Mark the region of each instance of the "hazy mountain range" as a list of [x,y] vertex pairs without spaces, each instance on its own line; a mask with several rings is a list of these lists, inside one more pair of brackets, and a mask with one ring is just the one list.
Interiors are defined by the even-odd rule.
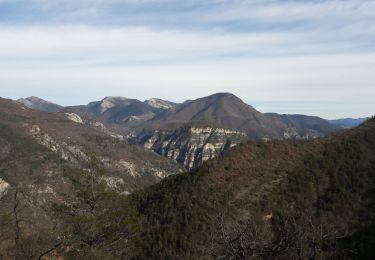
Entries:
[[[155,115],[162,111],[178,107],[189,103],[193,100],[187,100],[181,104],[156,98],[149,99],[143,102],[135,99],[130,99],[123,97],[106,97],[102,100],[93,102],[87,105],[69,107],[65,107],[42,99],[34,96],[31,97],[18,99],[17,101],[22,103],[28,107],[37,110],[48,112],[59,112],[63,110],[75,109],[85,111],[93,115],[99,116],[105,113],[109,115],[103,117],[105,121],[113,121],[118,122],[130,120],[137,120],[138,116],[147,118],[147,115],[154,114]],[[366,120],[366,118],[342,118],[344,119],[328,120],[330,123],[344,127],[354,127],[360,124]],[[225,96],[235,96],[228,93],[219,93],[208,97],[196,100],[197,102],[202,101],[203,103],[208,102],[212,99],[219,98]],[[112,108],[116,108],[113,110],[109,110]],[[226,124],[225,127],[229,127]]]
[[350,118],[343,118],[345,119],[329,120],[329,122],[342,127],[346,128],[350,128],[355,127],[361,124],[367,120],[367,118],[356,118],[358,119]]
[[84,121],[99,121],[115,134],[123,136],[129,143],[141,145],[175,161],[190,169],[209,159],[213,158],[232,147],[247,140],[294,139],[306,139],[319,137],[349,127],[353,127],[360,124],[365,119],[326,120],[318,117],[299,115],[281,115],[274,113],[261,113],[232,94],[228,93],[219,93],[194,100],[189,100],[180,104],[155,98],[144,101],[122,97],[107,97],[99,101],[92,102],[86,105],[64,107],[33,97],[17,100],[28,107],[41,111],[67,113]]

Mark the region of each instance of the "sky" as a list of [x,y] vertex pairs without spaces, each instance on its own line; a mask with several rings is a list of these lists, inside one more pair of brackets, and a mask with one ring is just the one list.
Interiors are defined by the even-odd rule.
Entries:
[[348,117],[363,117],[375,115],[375,0],[156,0],[0,0],[0,96],[15,99],[34,95],[62,105],[84,104],[108,96],[123,96],[143,100],[154,97],[180,102],[220,92],[231,92],[262,112],[294,113],[320,116],[329,119]]

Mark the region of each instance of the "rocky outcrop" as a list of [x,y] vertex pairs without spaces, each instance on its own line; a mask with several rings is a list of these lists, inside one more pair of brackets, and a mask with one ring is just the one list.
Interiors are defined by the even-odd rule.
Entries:
[[247,139],[247,135],[241,132],[218,128],[208,127],[185,127],[172,131],[166,131],[158,130],[151,133],[143,132],[131,141],[136,143],[141,144],[146,148],[150,149],[157,153],[167,157],[183,165],[185,168],[190,169],[202,164],[204,162],[217,156],[229,148],[234,146]]
[[83,121],[81,117],[74,113],[65,113],[68,119],[74,122],[81,124],[83,124]]
[[119,134],[115,133],[107,128],[104,124],[98,121],[95,121],[80,117],[80,116],[75,113],[65,113],[65,114],[67,118],[68,119],[76,123],[85,125],[86,126],[92,128],[94,128],[107,135],[111,137],[115,138],[119,140],[124,140],[124,136],[123,136]]
[[168,101],[156,98],[152,98],[150,99],[145,101],[145,103],[152,107],[159,109],[168,109],[176,107],[178,104]]
[[7,193],[10,186],[9,183],[5,182],[4,180],[0,178],[0,199]]
[[77,145],[70,145],[65,142],[60,142],[56,140],[47,133],[42,132],[41,128],[37,125],[33,125],[30,129],[29,132],[39,143],[49,149],[53,152],[59,154],[62,159],[72,162],[77,164],[81,162],[85,162],[89,161],[89,157],[85,153],[81,147]]

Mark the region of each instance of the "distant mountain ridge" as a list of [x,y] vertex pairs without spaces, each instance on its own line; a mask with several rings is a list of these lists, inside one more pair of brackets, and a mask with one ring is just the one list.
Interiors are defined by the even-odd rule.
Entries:
[[283,114],[281,115],[273,113],[267,113],[266,115],[276,120],[280,120],[286,127],[286,131],[284,131],[283,136],[285,138],[295,138],[299,139],[301,138],[305,139],[319,137],[337,131],[341,130],[341,126],[333,124],[319,117],[314,116],[310,116],[295,114],[289,114],[291,115]]
[[[195,100],[187,100],[182,103],[177,103],[157,98],[152,98],[148,100],[141,101],[120,96],[109,96],[104,98],[100,101],[95,101],[91,102],[87,105],[68,106],[66,107],[47,101],[35,96],[31,96],[32,97],[18,99],[17,101],[22,103],[26,106],[33,109],[48,112],[60,112],[64,110],[73,112],[75,110],[84,115],[88,115],[91,114],[97,117],[101,117],[102,114],[107,114],[102,121],[108,121],[123,122],[135,120],[143,118],[146,121],[152,119],[157,116],[162,116],[161,112],[172,109],[180,108],[187,105],[193,101],[205,99],[205,97]],[[347,128],[354,127],[364,122],[368,118],[341,118],[343,119],[327,120],[326,121],[334,125]],[[284,121],[287,117],[295,119],[305,117],[305,120],[312,117],[301,115],[279,115]],[[228,96],[237,97],[230,93],[218,93],[207,97],[218,98]],[[199,123],[199,117],[192,119],[190,118],[184,118],[182,121]],[[208,117],[200,121],[205,122],[211,119]],[[275,113],[265,113],[268,115],[278,115]],[[224,124],[227,129],[228,125],[224,123]],[[221,128],[224,125],[220,125]],[[144,106],[141,105],[142,102]]]
[[18,99],[17,101],[21,103],[30,108],[41,111],[54,113],[59,112],[63,110],[63,107],[59,105],[42,99],[34,96],[30,96],[32,97]]
[[[143,146],[178,162],[188,168],[192,168],[204,162],[217,156],[232,147],[248,140],[293,139],[305,139],[321,137],[333,132],[339,131],[349,127],[353,127],[360,123],[363,119],[353,120],[346,119],[329,121],[319,117],[300,115],[282,115],[274,113],[261,113],[231,93],[217,93],[212,95],[184,102],[179,104],[165,100],[154,98],[144,101],[118,96],[108,96],[99,101],[95,101],[85,105],[65,107],[58,106],[55,111],[69,114],[73,117],[77,116],[87,121],[98,121],[104,124],[112,133],[126,137],[130,143]],[[47,110],[46,108],[50,103],[33,97],[33,104],[45,104],[40,106],[34,105],[34,109]]]
[[343,118],[345,119],[328,120],[330,123],[341,126],[345,128],[350,128],[355,127],[361,124],[367,120],[369,118]]
[[104,123],[111,124],[115,124],[122,127],[124,131],[141,124],[153,118],[160,112],[175,106],[175,103],[158,99],[151,99],[143,102],[136,99],[132,99],[118,96],[114,97],[104,97],[101,101],[90,102],[88,105],[74,106],[67,107],[62,111],[67,112],[72,112],[84,117],[95,118],[100,120]]

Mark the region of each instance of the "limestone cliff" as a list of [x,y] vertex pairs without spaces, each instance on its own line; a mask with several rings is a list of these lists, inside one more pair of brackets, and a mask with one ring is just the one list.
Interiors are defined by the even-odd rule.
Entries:
[[218,128],[208,127],[198,127],[191,126],[187,127],[183,127],[173,131],[161,130],[157,130],[153,132],[143,132],[131,141],[140,144],[147,148],[152,150],[157,153],[167,157],[183,165],[185,168],[190,169],[202,164],[204,162],[217,156],[229,148],[234,146],[247,139],[247,135],[241,132]]

